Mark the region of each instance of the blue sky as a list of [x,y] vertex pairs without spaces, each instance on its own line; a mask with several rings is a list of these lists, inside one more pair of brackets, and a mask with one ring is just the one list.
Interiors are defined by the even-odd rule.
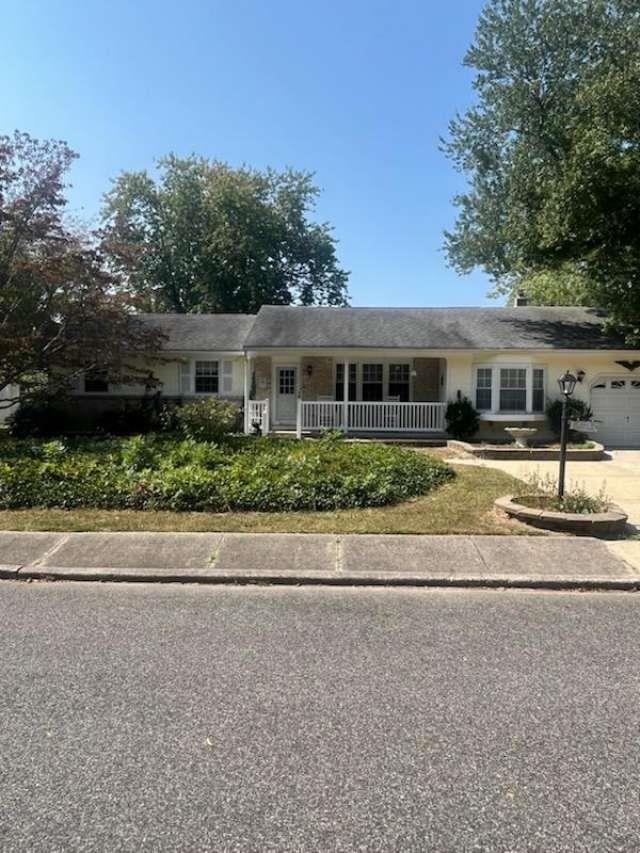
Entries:
[[167,152],[192,153],[256,166],[291,167],[312,170],[323,191],[316,216],[334,224],[341,264],[351,270],[350,291],[353,305],[466,305],[487,303],[488,282],[480,271],[463,278],[447,267],[442,248],[442,230],[453,222],[452,195],[464,185],[437,147],[455,110],[465,108],[472,98],[471,75],[460,63],[473,34],[483,0],[203,0],[4,0],[0,52],[3,59],[2,133],[18,128],[37,136],[65,139],[81,156],[72,172],[71,212],[89,221],[95,220],[102,194],[118,171],[153,167],[153,159]]

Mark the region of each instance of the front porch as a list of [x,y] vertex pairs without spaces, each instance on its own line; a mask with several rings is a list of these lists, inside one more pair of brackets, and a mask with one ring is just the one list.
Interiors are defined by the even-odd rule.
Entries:
[[381,357],[378,353],[367,353],[356,358],[352,357],[302,354],[296,355],[250,355],[247,361],[245,411],[245,431],[250,432],[258,427],[263,434],[273,431],[295,433],[298,437],[334,429],[354,436],[365,435],[427,437],[443,436],[445,431],[446,363],[442,358],[411,354]]

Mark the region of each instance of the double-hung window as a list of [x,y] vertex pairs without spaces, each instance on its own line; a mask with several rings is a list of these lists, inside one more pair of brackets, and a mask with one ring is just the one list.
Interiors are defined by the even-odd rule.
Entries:
[[527,384],[526,380],[527,376],[527,372],[526,368],[500,368],[499,404],[501,412],[526,412],[527,408]]
[[505,415],[527,413],[543,413],[545,401],[545,371],[543,367],[530,365],[518,366],[484,365],[475,367],[475,407],[479,412]]
[[218,361],[195,361],[195,392],[205,394],[217,394],[219,390],[219,365]]
[[535,367],[532,370],[532,411],[536,413],[540,413],[544,412],[544,369]]
[[383,397],[383,364],[373,363],[364,363],[362,366],[362,401],[382,401]]
[[410,365],[407,363],[400,363],[396,364],[392,363],[389,366],[388,391],[390,397],[397,397],[400,402],[409,402],[410,394]]
[[492,411],[492,391],[493,373],[492,368],[481,367],[477,368],[476,379],[476,409],[479,411]]
[[[335,398],[338,402],[344,400],[344,363],[336,362]],[[349,363],[349,377],[348,400],[353,401],[357,400],[357,367],[356,363]]]

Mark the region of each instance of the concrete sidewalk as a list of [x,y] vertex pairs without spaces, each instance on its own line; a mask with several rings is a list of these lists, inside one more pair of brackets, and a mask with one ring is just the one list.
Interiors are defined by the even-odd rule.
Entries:
[[624,589],[640,588],[640,541],[606,542],[588,538],[529,536],[463,536],[262,534],[180,533],[54,533],[0,532],[0,577],[14,579],[43,579],[225,583],[270,583],[360,585],[483,586],[551,588]]

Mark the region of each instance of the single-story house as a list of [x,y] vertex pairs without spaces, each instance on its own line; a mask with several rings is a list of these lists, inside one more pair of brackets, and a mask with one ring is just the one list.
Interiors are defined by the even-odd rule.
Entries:
[[[163,396],[181,400],[213,395],[236,401],[244,410],[246,431],[258,422],[264,430],[295,431],[299,435],[336,427],[355,434],[444,435],[446,404],[459,393],[469,398],[481,414],[481,437],[505,438],[504,426],[520,425],[545,427],[545,403],[559,396],[557,378],[568,368],[579,377],[575,395],[590,405],[598,424],[597,439],[610,446],[640,446],[640,350],[627,349],[621,339],[605,331],[603,317],[593,309],[574,307],[536,307],[520,305],[509,307],[443,308],[357,308],[265,306],[255,315],[197,315],[141,314],[143,321],[160,328],[167,338],[156,371]],[[100,376],[86,376],[75,391],[85,406],[102,406],[118,397],[130,397],[146,393],[142,388],[111,387]]]

